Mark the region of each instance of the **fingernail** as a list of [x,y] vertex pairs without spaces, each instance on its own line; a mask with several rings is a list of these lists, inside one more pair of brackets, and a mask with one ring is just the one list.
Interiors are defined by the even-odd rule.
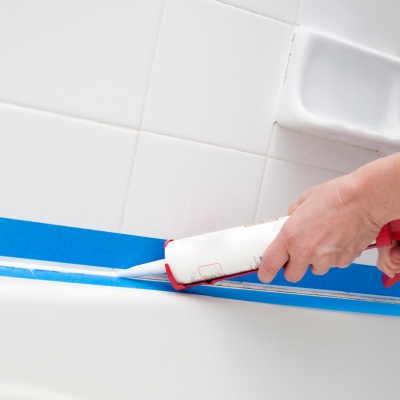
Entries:
[[394,247],[393,249],[392,247],[392,252],[393,256],[395,259],[400,261],[400,247]]

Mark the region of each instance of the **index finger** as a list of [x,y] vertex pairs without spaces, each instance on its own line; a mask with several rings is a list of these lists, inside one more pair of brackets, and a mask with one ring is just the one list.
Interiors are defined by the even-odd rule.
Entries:
[[270,245],[268,246],[263,255],[261,263],[259,268],[258,277],[261,281],[267,283],[271,282],[278,272],[288,261],[290,257],[286,247],[282,238],[279,233],[278,235]]

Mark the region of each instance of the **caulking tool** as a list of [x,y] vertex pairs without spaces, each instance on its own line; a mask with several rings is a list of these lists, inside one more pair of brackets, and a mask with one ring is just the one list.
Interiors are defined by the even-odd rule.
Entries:
[[[221,280],[230,279],[256,272],[259,268],[262,256],[266,248],[275,238],[288,217],[284,217],[276,220],[252,224],[234,228],[177,240],[168,240],[165,244],[165,259],[135,266],[117,273],[118,277],[131,279],[166,273],[174,289],[181,290],[200,285],[211,285]],[[395,220],[385,225],[381,230],[375,241],[369,245],[367,249],[390,246],[393,240],[400,240],[400,220]],[[390,287],[400,280],[400,273],[393,278],[383,275],[382,280],[385,287]]]

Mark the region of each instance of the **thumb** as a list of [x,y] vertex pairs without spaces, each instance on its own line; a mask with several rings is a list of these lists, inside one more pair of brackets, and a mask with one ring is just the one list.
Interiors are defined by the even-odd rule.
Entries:
[[395,264],[400,264],[400,248],[397,244],[397,246],[392,247],[390,251],[390,260]]

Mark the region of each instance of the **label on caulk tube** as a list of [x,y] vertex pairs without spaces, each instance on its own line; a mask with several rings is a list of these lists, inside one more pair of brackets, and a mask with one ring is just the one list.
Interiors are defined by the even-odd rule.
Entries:
[[256,270],[259,268],[264,251],[275,238],[283,225],[289,217],[285,217],[276,220],[268,221],[225,230],[178,240],[170,242],[165,249],[165,258],[177,282],[183,284],[190,284]]

